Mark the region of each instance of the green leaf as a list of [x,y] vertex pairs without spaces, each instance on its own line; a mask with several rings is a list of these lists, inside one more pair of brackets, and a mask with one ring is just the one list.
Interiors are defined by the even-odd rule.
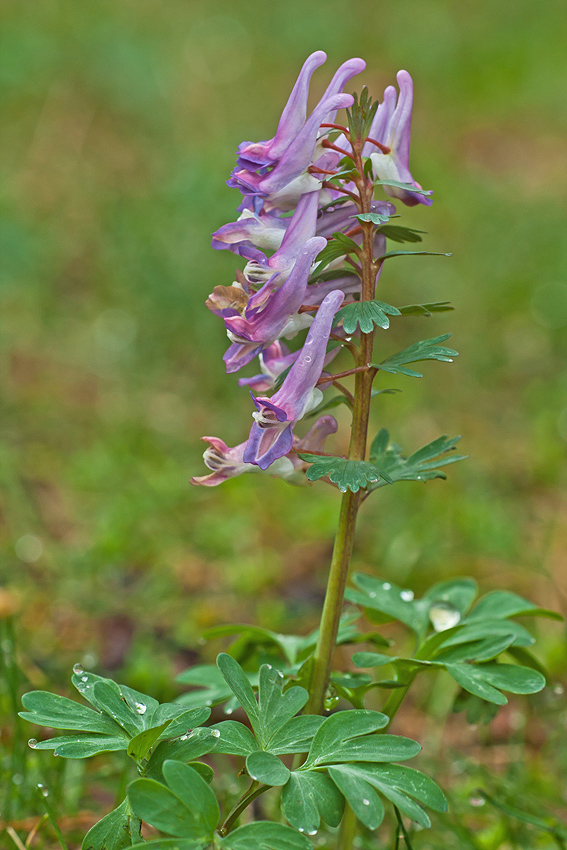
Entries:
[[280,728],[270,741],[270,752],[279,755],[301,753],[306,752],[310,747],[315,734],[323,722],[325,718],[315,715],[302,715],[292,718]]
[[328,457],[301,452],[297,455],[306,462],[311,464],[306,473],[307,480],[313,481],[327,476],[339,489],[343,493],[350,489],[354,493],[372,483],[377,483],[382,476],[387,481],[384,474],[373,465],[365,461],[357,461],[339,457]]
[[[317,265],[312,274],[312,279],[316,279],[322,270],[332,262],[350,253],[357,253],[360,247],[350,239],[342,234],[334,233],[333,237],[315,259]],[[336,238],[338,236],[343,238]]]
[[351,601],[371,610],[385,615],[384,622],[394,619],[403,623],[419,635],[425,632],[427,625],[427,615],[428,605],[419,600],[414,600],[412,592],[389,582],[385,582],[362,573],[354,573],[352,579],[359,590],[347,589],[345,596]]
[[22,698],[22,703],[27,710],[18,715],[38,725],[47,726],[54,728],[67,729],[109,734],[113,736],[120,735],[121,731],[119,726],[109,717],[65,697],[43,691],[35,691],[25,694]]
[[259,821],[242,826],[231,832],[221,841],[220,845],[223,850],[312,850],[311,842],[305,836],[286,825],[267,821]]
[[540,691],[545,685],[545,677],[535,670],[515,665],[501,664],[486,664],[474,665],[459,663],[446,663],[446,669],[459,685],[471,693],[497,705],[503,705],[507,703],[506,697],[497,688],[517,694],[528,694]]
[[543,609],[514,593],[507,591],[495,590],[482,597],[468,616],[467,621],[482,619],[494,618],[503,619],[514,616],[542,616],[557,620],[563,620],[562,616],[556,612],[547,609]]
[[344,331],[348,334],[353,334],[359,325],[362,333],[370,333],[376,326],[385,329],[389,327],[389,316],[397,316],[401,314],[397,308],[380,301],[355,301],[341,308],[335,315],[334,326],[342,321]]
[[390,258],[401,256],[440,256],[451,257],[452,253],[441,252],[419,251],[394,250],[386,253],[375,259],[384,260]]
[[313,771],[294,771],[283,789],[281,801],[283,814],[292,826],[308,834],[313,834],[318,830],[322,820],[330,826],[335,827],[339,825],[344,809],[344,798],[326,774]]
[[[99,682],[94,685],[94,695],[97,702],[106,713],[116,721],[129,735],[134,736],[144,729],[145,724],[141,713],[131,709],[129,704],[123,696],[120,688],[115,682],[109,681],[106,682]],[[147,709],[146,703],[138,703],[145,713]]]
[[81,845],[82,850],[125,850],[132,846],[132,841],[141,837],[139,819],[133,817],[126,799],[120,805],[95,824],[87,833]]
[[170,835],[210,843],[219,818],[219,808],[214,794],[206,782],[193,768],[178,761],[169,760],[163,764],[163,774],[167,787],[154,780],[145,778],[136,780],[129,786],[128,796],[132,810],[141,819]]
[[381,225],[388,221],[393,216],[387,211],[383,212],[377,212],[363,213],[352,216],[362,222],[366,223],[370,222],[376,225]]
[[[371,446],[370,453],[370,460],[380,472],[383,478],[387,476],[391,482],[406,480],[423,481],[446,477],[444,473],[440,471],[440,467],[462,460],[466,457],[451,453],[461,437],[449,438],[443,435],[425,446],[409,457],[405,457],[397,445],[389,442],[389,432],[385,429],[381,429]],[[373,490],[385,486],[384,481],[379,481],[369,488]]]
[[271,665],[262,665],[260,672],[258,694],[259,721],[260,725],[257,736],[267,746],[285,723],[297,714],[305,705],[309,696],[307,691],[303,687],[295,686],[283,692],[284,677],[282,673]]
[[403,189],[416,194],[420,194],[428,196],[433,194],[431,190],[425,190],[416,187],[412,184],[394,180],[387,179],[385,180],[375,180],[373,185],[381,185],[390,186]]
[[376,830],[380,825],[384,817],[384,806],[381,800],[372,787],[359,772],[359,765],[337,765],[328,768],[329,776],[346,799],[351,807],[356,817],[370,830]]
[[196,761],[191,761],[188,766],[192,767],[209,785],[214,777],[214,769],[207,764]]
[[172,723],[171,719],[160,725],[143,731],[131,739],[128,745],[127,752],[135,761],[140,762],[145,758],[152,747],[154,746],[165,730]]
[[263,784],[274,786],[283,786],[288,780],[290,776],[290,771],[278,757],[269,752],[256,751],[250,754],[246,760],[246,768],[251,778],[256,780]]
[[178,737],[187,734],[190,730],[200,726],[207,721],[210,716],[211,712],[209,708],[200,708],[187,710],[182,706],[171,703],[164,703],[159,706],[152,718],[152,728],[156,725],[164,724],[167,720],[171,723],[161,735],[160,739],[168,739]]
[[351,806],[356,802],[355,814],[368,826],[366,818],[375,822],[381,812],[375,801],[379,801],[376,795],[371,796],[369,792],[376,789],[409,817],[424,827],[430,827],[430,819],[413,798],[437,811],[443,812],[447,810],[447,802],[440,788],[428,777],[421,772],[403,765],[391,764],[381,764],[365,765],[356,764],[352,765],[339,765],[329,768],[329,775],[346,796]]
[[[302,767],[306,769],[326,763],[337,761],[336,754],[342,748],[348,748],[353,740],[361,741],[364,737],[385,727],[389,722],[389,717],[379,712],[368,710],[349,710],[336,713],[326,718],[315,734],[307,759]],[[378,740],[375,736],[370,743],[374,744]],[[380,738],[393,737],[380,735]]]
[[443,650],[448,647],[457,646],[493,637],[499,637],[510,634],[514,639],[513,644],[520,646],[531,646],[536,641],[522,625],[509,620],[496,620],[488,619],[470,623],[464,623],[460,629],[454,634],[447,635],[441,646]]
[[372,364],[374,367],[393,374],[399,373],[410,376],[423,377],[421,373],[407,368],[405,364],[429,360],[452,362],[453,358],[459,354],[456,350],[440,345],[452,335],[448,333],[426,340],[420,341],[395,354],[378,364]]
[[370,668],[382,666],[389,664],[396,660],[395,658],[379,653],[369,652],[358,652],[353,655],[352,658],[353,663],[358,667],[363,668]]
[[509,647],[514,641],[516,637],[512,634],[505,634],[485,638],[485,639],[456,646],[444,648],[435,656],[435,661],[445,664],[449,663],[472,662],[476,663],[489,661],[495,658]]
[[184,762],[192,761],[215,750],[219,738],[214,727],[208,728],[198,727],[191,732],[174,740],[161,741],[155,748],[145,768],[145,775],[161,781],[163,764],[168,760],[175,759]]
[[433,313],[451,311],[455,309],[451,304],[451,302],[445,301],[443,302],[434,302],[430,303],[409,305],[400,308],[400,315],[416,315],[428,317]]
[[229,688],[236,697],[248,716],[255,731],[259,723],[258,705],[255,698],[253,689],[248,678],[237,661],[226,653],[220,653],[217,657],[217,665]]
[[214,752],[219,753],[246,756],[253,752],[259,750],[259,746],[252,732],[243,724],[237,721],[227,720],[216,724],[212,728],[220,733]]
[[85,758],[106,752],[126,750],[128,745],[128,738],[120,736],[87,735],[75,736],[58,736],[45,741],[41,741],[34,745],[33,749],[53,749],[55,755],[67,758]]
[[183,838],[162,838],[158,839],[154,839],[148,842],[137,843],[130,848],[130,850],[159,850],[206,850],[210,845],[209,841],[187,839]]
[[422,241],[421,233],[425,233],[425,231],[421,231],[406,227],[397,225],[384,225],[379,227],[376,232],[382,234],[391,240],[400,243],[414,243]]

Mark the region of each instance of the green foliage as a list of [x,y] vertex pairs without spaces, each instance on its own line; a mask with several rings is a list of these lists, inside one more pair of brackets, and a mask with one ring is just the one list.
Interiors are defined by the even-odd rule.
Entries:
[[410,739],[379,732],[389,723],[389,718],[382,713],[365,710],[350,710],[333,714],[323,722],[315,735],[305,762],[298,770],[293,771],[282,792],[282,810],[291,824],[309,833],[316,831],[322,819],[332,826],[339,822],[343,805],[337,796],[337,790],[347,800],[358,818],[370,829],[377,829],[384,816],[384,807],[376,791],[399,806],[409,817],[424,826],[429,825],[429,818],[412,797],[441,812],[447,808],[445,798],[436,784],[418,771],[390,762],[412,758],[420,751],[420,745]]
[[355,100],[352,106],[346,110],[350,134],[353,139],[363,140],[368,134],[379,104],[378,100],[374,102],[369,94],[368,90],[365,85],[360,92],[360,97],[356,92],[354,95]]
[[382,428],[372,442],[369,455],[371,462],[381,471],[383,480],[375,483],[369,489],[375,489],[397,481],[425,481],[437,478],[446,478],[446,474],[440,471],[440,467],[466,459],[465,455],[451,454],[461,437],[449,438],[445,436],[437,438],[408,457],[403,456],[401,449],[394,443],[390,443],[389,432]]
[[375,212],[357,214],[353,217],[364,223],[370,222],[374,224],[379,226],[390,220],[392,216],[388,211],[382,212],[375,211]]
[[311,464],[306,473],[308,480],[314,481],[324,477],[329,477],[330,481],[337,484],[339,490],[343,493],[350,489],[355,494],[360,488],[365,488],[370,484],[377,484],[381,477],[387,483],[392,483],[387,474],[370,463],[365,461],[357,461],[339,457],[329,457],[300,452],[298,456],[303,460]]
[[335,316],[334,324],[342,323],[344,330],[347,334],[353,334],[359,325],[362,333],[370,333],[375,326],[385,329],[389,327],[389,316],[397,316],[401,314],[397,308],[380,301],[353,302],[341,308]]
[[517,694],[536,693],[545,686],[545,676],[532,666],[493,662],[505,651],[514,657],[514,651],[519,648],[529,657],[526,648],[535,641],[522,625],[510,621],[509,617],[532,612],[545,616],[557,616],[552,612],[539,609],[514,594],[502,592],[487,594],[472,606],[478,591],[473,579],[457,579],[435,585],[420,599],[414,599],[412,593],[388,582],[384,582],[358,572],[352,578],[358,589],[348,589],[346,595],[352,601],[362,605],[371,619],[380,622],[396,619],[411,629],[419,639],[419,647],[413,658],[401,658],[373,652],[356,653],[352,658],[356,665],[364,668],[394,665],[403,681],[422,670],[445,669],[462,688],[475,696],[500,706],[508,702],[501,690]]
[[315,259],[317,265],[311,276],[312,280],[318,279],[321,271],[332,262],[342,257],[353,253],[357,255],[360,250],[359,246],[350,238],[339,232],[332,233],[332,238]]
[[268,822],[257,822],[244,825],[229,833],[220,843],[221,850],[312,850],[312,845],[306,837],[283,824]]
[[453,311],[454,309],[450,302],[446,301],[447,302],[435,302],[423,304],[408,305],[400,308],[400,315],[418,315],[428,317],[430,317],[432,313],[441,312]]
[[394,180],[376,180],[373,185],[379,185],[392,186],[392,187],[404,189],[410,192],[427,196],[432,195],[432,190],[424,190],[414,186],[414,185]]
[[440,344],[452,336],[448,333],[429,339],[418,342],[377,364],[372,364],[376,368],[393,374],[400,373],[408,376],[423,377],[419,372],[406,368],[406,364],[429,360],[435,360],[447,362],[452,362],[454,357],[459,355],[456,351]]
[[82,850],[123,850],[132,846],[133,842],[142,840],[140,829],[140,820],[132,812],[127,798],[119,806],[104,817],[89,830],[82,843]]
[[399,243],[412,243],[421,242],[422,238],[420,234],[426,232],[398,225],[383,225],[378,227],[376,232],[383,234],[386,238]]
[[165,785],[152,779],[143,778],[133,781],[128,789],[128,799],[133,812],[142,820],[154,826],[167,834],[193,842],[193,847],[206,847],[212,842],[214,831],[218,823],[220,814],[216,797],[204,779],[190,766],[174,760],[169,760],[164,763],[163,770]]
[[77,730],[77,735],[57,737],[31,744],[34,749],[53,749],[56,755],[69,758],[83,758],[109,751],[124,750],[138,763],[142,763],[153,749],[159,750],[159,742],[184,736],[190,728],[199,726],[208,719],[211,710],[207,708],[188,710],[182,706],[169,703],[160,704],[151,697],[109,680],[82,670],[73,674],[72,681],[81,694],[95,707],[89,708],[68,698],[41,691],[33,691],[22,696],[22,702],[27,711],[19,713],[21,717],[36,724],[59,729]]

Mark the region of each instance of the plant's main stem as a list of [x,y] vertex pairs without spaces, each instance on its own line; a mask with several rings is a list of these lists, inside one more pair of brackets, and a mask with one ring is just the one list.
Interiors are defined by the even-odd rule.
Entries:
[[[310,696],[306,711],[313,714],[321,714],[324,709],[325,697],[332,667],[348,571],[353,548],[356,522],[362,494],[348,491],[342,497],[339,517],[317,645],[315,652],[310,685]],[[373,332],[360,334],[360,343],[355,354],[355,365],[359,370],[355,376],[352,430],[348,456],[352,460],[365,460],[372,385],[374,373],[368,368],[372,361],[373,337]],[[373,259],[373,224],[364,222],[361,226],[362,232],[362,249],[359,256],[362,286],[361,301],[373,300],[374,295],[376,269]],[[352,142],[354,153],[353,159],[359,175],[355,181],[358,189],[357,205],[361,213],[370,212],[373,195],[373,186],[364,176],[361,152],[363,143]]]

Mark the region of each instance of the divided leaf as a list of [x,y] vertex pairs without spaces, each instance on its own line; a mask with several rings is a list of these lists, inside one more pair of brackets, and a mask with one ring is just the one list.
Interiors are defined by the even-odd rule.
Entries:
[[443,302],[435,302],[423,304],[408,305],[400,308],[400,315],[416,315],[428,317],[435,312],[442,312],[451,311],[455,309],[450,302],[447,301]]
[[135,780],[128,788],[128,797],[131,808],[138,817],[167,834],[197,842],[210,843],[220,815],[218,804],[214,794],[204,779],[190,766],[178,761],[170,760],[163,764],[163,774],[166,785],[151,779],[144,778]]
[[141,839],[139,819],[132,816],[127,798],[116,808],[95,824],[87,833],[81,845],[81,850],[124,850],[131,847],[133,840]]
[[260,821],[246,824],[230,832],[220,843],[222,850],[312,850],[311,842],[305,836],[286,825],[267,821]]
[[355,301],[341,308],[335,316],[334,325],[342,321],[344,331],[348,334],[353,334],[359,326],[362,333],[370,333],[376,326],[385,329],[389,327],[389,316],[401,316],[399,309],[381,301],[373,301]]
[[300,452],[298,456],[306,462],[311,464],[306,473],[307,480],[314,481],[327,476],[343,492],[350,490],[355,494],[360,489],[365,488],[370,484],[378,484],[381,478],[387,483],[391,483],[388,474],[378,469],[372,464],[366,461],[357,461],[339,457],[329,457]]
[[20,712],[20,717],[38,725],[61,729],[66,729],[107,734],[115,737],[123,734],[119,725],[106,715],[82,705],[65,697],[43,691],[32,691],[22,696],[22,703],[28,711]]
[[282,792],[282,813],[292,826],[308,834],[313,834],[319,829],[321,820],[333,827],[338,826],[342,817],[344,809],[344,799],[342,794],[326,774],[314,771],[303,771],[299,770],[292,773]]
[[420,341],[386,359],[380,363],[372,364],[375,368],[394,374],[399,373],[409,376],[424,377],[421,373],[407,368],[406,364],[429,360],[452,362],[454,357],[459,353],[450,348],[441,345],[441,343],[450,338],[451,334],[447,333],[427,340]]
[[450,438],[442,436],[434,440],[408,457],[404,456],[400,448],[395,443],[390,443],[389,432],[385,429],[381,429],[371,445],[370,454],[370,461],[379,471],[383,479],[370,488],[375,489],[385,486],[384,480],[390,479],[389,484],[398,481],[426,481],[438,478],[446,478],[445,473],[440,471],[440,467],[466,459],[466,456],[451,453],[461,437]]

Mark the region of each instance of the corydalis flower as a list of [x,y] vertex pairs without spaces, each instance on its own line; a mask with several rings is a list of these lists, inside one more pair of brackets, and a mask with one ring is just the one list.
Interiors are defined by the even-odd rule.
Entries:
[[333,319],[344,299],[342,291],[332,291],[323,301],[311,326],[300,354],[280,388],[270,399],[261,397],[253,399],[257,409],[253,415],[254,419],[243,460],[265,469],[278,458],[287,454],[292,449],[294,424],[321,402],[322,392],[315,387],[322,373]]
[[[203,455],[204,463],[213,472],[204,476],[195,476],[191,478],[191,484],[211,487],[247,472],[260,472],[259,466],[243,462],[243,456],[247,442],[242,443],[235,447],[229,447],[219,438],[207,436],[201,439],[209,444]],[[298,457],[297,451],[322,451],[327,437],[337,431],[338,426],[334,417],[327,415],[319,418],[302,439],[294,437],[293,451],[286,456],[278,459],[267,468],[267,473],[274,477],[280,477],[291,483],[306,483],[304,472],[308,465]]]
[[[400,89],[399,98],[394,86],[387,87],[384,93],[384,99],[378,108],[369,132],[370,137],[391,150],[388,154],[376,149],[371,143],[366,143],[363,154],[370,157],[375,178],[383,180],[394,180],[410,184],[421,189],[421,185],[414,180],[409,169],[409,155],[413,98],[413,82],[409,72],[402,70],[397,73],[397,81]],[[430,197],[395,187],[384,186],[385,192],[392,197],[398,198],[409,207],[418,204],[431,205],[432,201]]]
[[249,299],[242,315],[235,309],[226,309],[222,311],[228,334],[232,344],[224,355],[227,372],[235,372],[248,363],[264,348],[282,336],[295,332],[311,322],[311,318],[306,313],[298,315],[298,310],[302,305],[311,266],[316,256],[326,246],[326,239],[319,237],[314,237],[306,242],[290,274],[280,287],[278,280],[272,278],[254,295]]

